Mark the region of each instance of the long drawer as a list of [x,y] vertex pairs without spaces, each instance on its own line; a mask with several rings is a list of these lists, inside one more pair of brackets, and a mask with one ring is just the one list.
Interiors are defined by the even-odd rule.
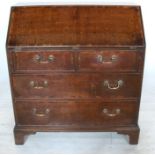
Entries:
[[97,98],[112,99],[131,98],[135,98],[139,97],[140,93],[141,85],[141,76],[138,74],[81,74],[75,74],[69,73],[71,74],[61,74],[39,75],[13,75],[12,79],[13,83],[13,90],[15,98],[45,98],[72,99],[82,99]]
[[104,125],[108,126],[123,125],[132,124],[136,123],[138,112],[138,107],[139,105],[135,102],[131,101],[119,102],[107,102],[109,103],[103,102],[78,102],[72,101],[50,102],[46,102],[36,101],[38,102],[30,101],[25,101],[19,102],[19,101],[15,103],[15,105],[17,125],[72,125],[89,126],[96,126],[96,125],[100,126]]

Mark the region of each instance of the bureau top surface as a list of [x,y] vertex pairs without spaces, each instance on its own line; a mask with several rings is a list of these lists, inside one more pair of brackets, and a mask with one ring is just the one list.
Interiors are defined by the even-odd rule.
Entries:
[[8,48],[21,47],[58,47],[56,48],[65,47],[129,47],[133,46],[138,47],[145,47],[145,42],[140,7],[138,6],[25,6],[19,7],[12,7],[9,28],[8,33],[7,44],[6,44]]

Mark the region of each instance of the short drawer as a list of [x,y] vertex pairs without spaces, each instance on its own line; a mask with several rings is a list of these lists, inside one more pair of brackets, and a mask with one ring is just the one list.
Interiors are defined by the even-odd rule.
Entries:
[[20,125],[65,125],[86,126],[84,127],[93,126],[100,126],[104,125],[109,126],[119,126],[132,124],[136,123],[138,112],[138,105],[137,103],[132,101],[120,102],[111,102],[107,103],[99,102],[93,103],[95,102],[74,102],[70,101],[58,102],[38,102],[24,101],[22,102],[16,102],[15,105],[16,114],[17,120],[17,124]]
[[38,52],[26,51],[24,52],[15,52],[14,55],[14,70],[17,71],[47,71],[52,71],[52,70],[56,71],[70,70],[74,70],[73,53],[65,51],[64,52],[56,51],[42,51]]
[[139,60],[136,58],[140,55],[137,54],[141,52],[127,51],[82,51],[84,52],[79,52],[79,60],[78,64],[80,72],[81,71],[89,71],[106,72],[127,72],[129,71],[134,72],[138,70],[138,64],[139,64],[137,60]]
[[141,88],[141,75],[137,74],[81,74],[77,74],[70,73],[66,74],[62,74],[40,75],[14,75],[13,78],[13,90],[15,98],[48,98],[55,99],[53,98],[64,99],[77,99],[102,98],[105,100],[114,99],[135,98],[139,97]]
[[124,102],[111,102],[107,103],[101,102],[75,102],[71,101],[65,102],[35,102],[27,101],[29,102],[23,101],[25,102],[17,102],[15,103],[15,107],[17,119],[17,123],[21,125],[44,125],[42,124],[51,125],[79,125],[83,126],[96,125],[103,125],[110,126],[119,125],[134,124],[137,119],[138,109],[138,104],[135,102],[128,101]]

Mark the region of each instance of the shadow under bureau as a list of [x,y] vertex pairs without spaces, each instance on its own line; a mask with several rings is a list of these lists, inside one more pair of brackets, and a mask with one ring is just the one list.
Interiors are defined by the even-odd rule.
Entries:
[[9,26],[6,46],[8,59],[14,111],[16,124],[14,130],[15,144],[23,144],[25,135],[33,134],[37,132],[62,131],[100,131],[116,132],[128,135],[130,144],[137,144],[139,135],[138,117],[142,84],[145,47],[145,43],[141,13],[139,6],[26,6],[11,7],[10,23]]

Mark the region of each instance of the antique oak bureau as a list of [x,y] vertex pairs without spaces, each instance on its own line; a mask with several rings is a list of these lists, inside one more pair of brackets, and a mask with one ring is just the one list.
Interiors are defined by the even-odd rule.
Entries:
[[52,131],[102,131],[115,132],[128,135],[130,144],[137,144],[139,135],[138,117],[142,83],[145,47],[145,43],[143,27],[140,6],[26,6],[18,6],[11,9],[10,21],[6,45],[8,60],[12,93],[14,111],[16,124],[14,130],[15,144],[23,144],[25,135],[33,134],[37,132]]

